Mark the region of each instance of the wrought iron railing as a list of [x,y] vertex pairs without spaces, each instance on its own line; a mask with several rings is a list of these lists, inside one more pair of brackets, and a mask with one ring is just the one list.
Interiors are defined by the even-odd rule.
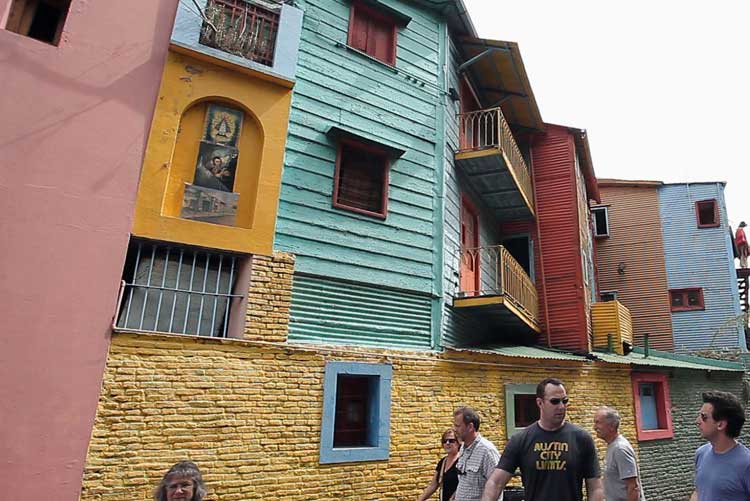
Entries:
[[279,13],[259,5],[241,0],[207,0],[204,21],[201,29],[200,43],[229,53],[234,54],[267,66],[272,66],[279,23]]
[[511,130],[502,113],[501,107],[487,109],[459,114],[460,140],[459,153],[495,148],[500,150],[505,157],[510,171],[529,203],[533,203],[533,194],[532,181],[529,169],[512,134]]
[[467,281],[466,277],[462,277],[463,290],[459,293],[459,297],[503,296],[535,322],[538,322],[538,298],[535,285],[521,265],[517,262],[506,248],[500,245],[471,248],[464,248],[461,253],[462,269],[470,269],[475,275],[474,286],[466,286]]

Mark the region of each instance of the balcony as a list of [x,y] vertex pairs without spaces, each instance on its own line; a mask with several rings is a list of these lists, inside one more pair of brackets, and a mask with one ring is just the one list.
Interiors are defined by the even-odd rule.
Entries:
[[630,311],[618,300],[594,303],[591,308],[591,315],[595,349],[607,349],[622,355],[627,353],[633,348],[633,331]]
[[473,248],[464,248],[461,254],[461,290],[453,301],[454,308],[469,308],[484,319],[493,327],[502,328],[511,332],[527,335],[541,332],[538,316],[539,311],[536,287],[523,268],[502,245]]
[[532,218],[535,212],[531,174],[500,108],[487,109],[459,114],[460,140],[459,148],[455,156],[457,167],[468,179],[473,188],[477,191],[486,205],[493,210],[499,222]]

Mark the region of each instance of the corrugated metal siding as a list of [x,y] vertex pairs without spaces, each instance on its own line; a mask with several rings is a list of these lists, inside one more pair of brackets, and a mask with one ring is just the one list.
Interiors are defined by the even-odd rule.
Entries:
[[537,217],[543,256],[546,287],[546,302],[549,323],[547,327],[552,346],[575,350],[586,350],[589,346],[585,318],[579,238],[578,210],[574,169],[574,140],[565,129],[549,126],[545,135],[534,143],[532,150],[532,160],[536,195]]
[[591,305],[593,301],[592,296],[596,289],[595,284],[593,260],[593,239],[590,221],[590,217],[587,192],[585,180],[579,165],[578,156],[577,154],[575,165],[578,220],[579,239],[581,258],[581,265],[584,307],[587,336],[593,341],[592,323],[590,313]]
[[[469,311],[452,308],[453,300],[460,287],[460,229],[461,195],[467,196],[478,211],[480,231],[479,236],[479,246],[497,245],[501,240],[500,228],[491,210],[485,207],[478,195],[472,191],[456,167],[454,157],[459,141],[459,129],[457,116],[460,111],[459,103],[447,100],[446,115],[445,181],[444,248],[444,306],[442,343],[447,346],[460,346],[463,340],[476,337],[487,330],[487,326],[480,321]],[[458,56],[456,47],[451,37],[449,44],[447,71],[448,87],[459,88],[459,76],[456,71]],[[482,287],[490,287],[494,280],[491,275],[492,267],[485,262],[480,268],[480,282]]]
[[609,337],[610,333],[612,337],[613,349],[618,353],[623,354],[623,350],[622,341],[626,342],[632,345],[632,322],[629,310],[623,305],[617,301],[612,301],[608,302],[601,302],[593,304],[591,310],[593,328],[594,348],[599,349],[608,349]]
[[[351,2],[344,0],[306,0],[303,6],[305,11],[295,86],[293,95],[278,215],[275,248],[297,254],[296,269],[306,273],[345,279],[353,277],[362,282],[423,292],[433,292],[433,241],[435,230],[433,223],[436,158],[436,105],[441,94],[438,88],[440,22],[435,13],[408,2],[389,2],[413,20],[398,32],[397,72],[345,49]],[[407,152],[391,165],[387,219],[383,220],[333,208],[331,203],[337,144],[324,134],[333,124],[400,147]],[[417,77],[422,83],[403,78],[405,74]],[[267,131],[270,139],[279,131]]]
[[335,281],[323,278],[295,274],[290,312],[289,342],[310,342],[332,344],[345,344],[430,349],[431,301],[429,297],[362,285]]
[[[659,198],[655,187],[599,187],[603,204],[609,204],[609,219],[610,237],[595,240],[599,287],[600,291],[617,291],[619,299],[631,312],[635,345],[642,346],[644,334],[648,333],[651,347],[667,351],[673,350],[672,325],[667,287],[667,275],[664,258],[664,250],[659,213]],[[623,274],[618,273],[618,263],[624,263],[625,269]]]
[[[666,255],[666,267],[669,289],[703,287],[705,310],[672,312],[675,350],[681,352],[720,347],[735,348],[744,347],[744,337],[740,320],[741,314],[729,234],[727,227],[727,220],[723,186],[717,183],[665,185],[659,189],[660,211]],[[714,228],[697,228],[694,202],[714,198],[720,203],[721,226]]]

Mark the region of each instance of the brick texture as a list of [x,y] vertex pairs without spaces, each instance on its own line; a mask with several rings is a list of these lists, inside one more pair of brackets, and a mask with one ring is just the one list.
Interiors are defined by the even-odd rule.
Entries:
[[288,335],[289,311],[291,300],[294,266],[294,255],[281,252],[274,252],[273,256],[254,255],[252,259],[251,283],[247,296],[247,304],[246,323],[243,338],[247,340],[274,342],[286,342]]
[[[570,419],[591,431],[594,411],[600,405],[616,405],[624,415],[623,430],[635,445],[629,371],[626,366],[525,359],[466,353],[437,354],[417,352],[278,346],[241,341],[150,334],[118,334],[113,338],[83,480],[82,500],[147,500],[162,474],[177,460],[190,459],[200,464],[213,500],[309,500],[314,499],[391,500],[416,498],[430,479],[440,455],[439,435],[452,424],[452,411],[463,403],[475,407],[483,417],[481,432],[502,449],[505,443],[504,383],[534,383],[551,374],[564,379],[572,399]],[[350,360],[393,363],[390,460],[386,461],[324,465],[318,464],[324,369],[326,360]],[[597,439],[601,455],[605,445]]]
[[[742,375],[738,373],[714,372],[709,375],[703,371],[677,370],[669,380],[674,434],[672,439],[639,442],[643,488],[648,499],[669,500],[687,500],[694,489],[694,454],[696,449],[705,442],[700,436],[695,422],[702,403],[701,395],[702,391],[717,390],[733,392],[746,404],[747,394],[743,392]],[[740,440],[750,444],[747,425]]]

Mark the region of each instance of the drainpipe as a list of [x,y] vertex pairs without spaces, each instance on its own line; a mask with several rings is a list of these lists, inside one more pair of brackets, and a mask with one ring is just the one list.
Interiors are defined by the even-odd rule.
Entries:
[[650,349],[649,344],[649,334],[645,334],[644,337],[644,358],[648,358]]

